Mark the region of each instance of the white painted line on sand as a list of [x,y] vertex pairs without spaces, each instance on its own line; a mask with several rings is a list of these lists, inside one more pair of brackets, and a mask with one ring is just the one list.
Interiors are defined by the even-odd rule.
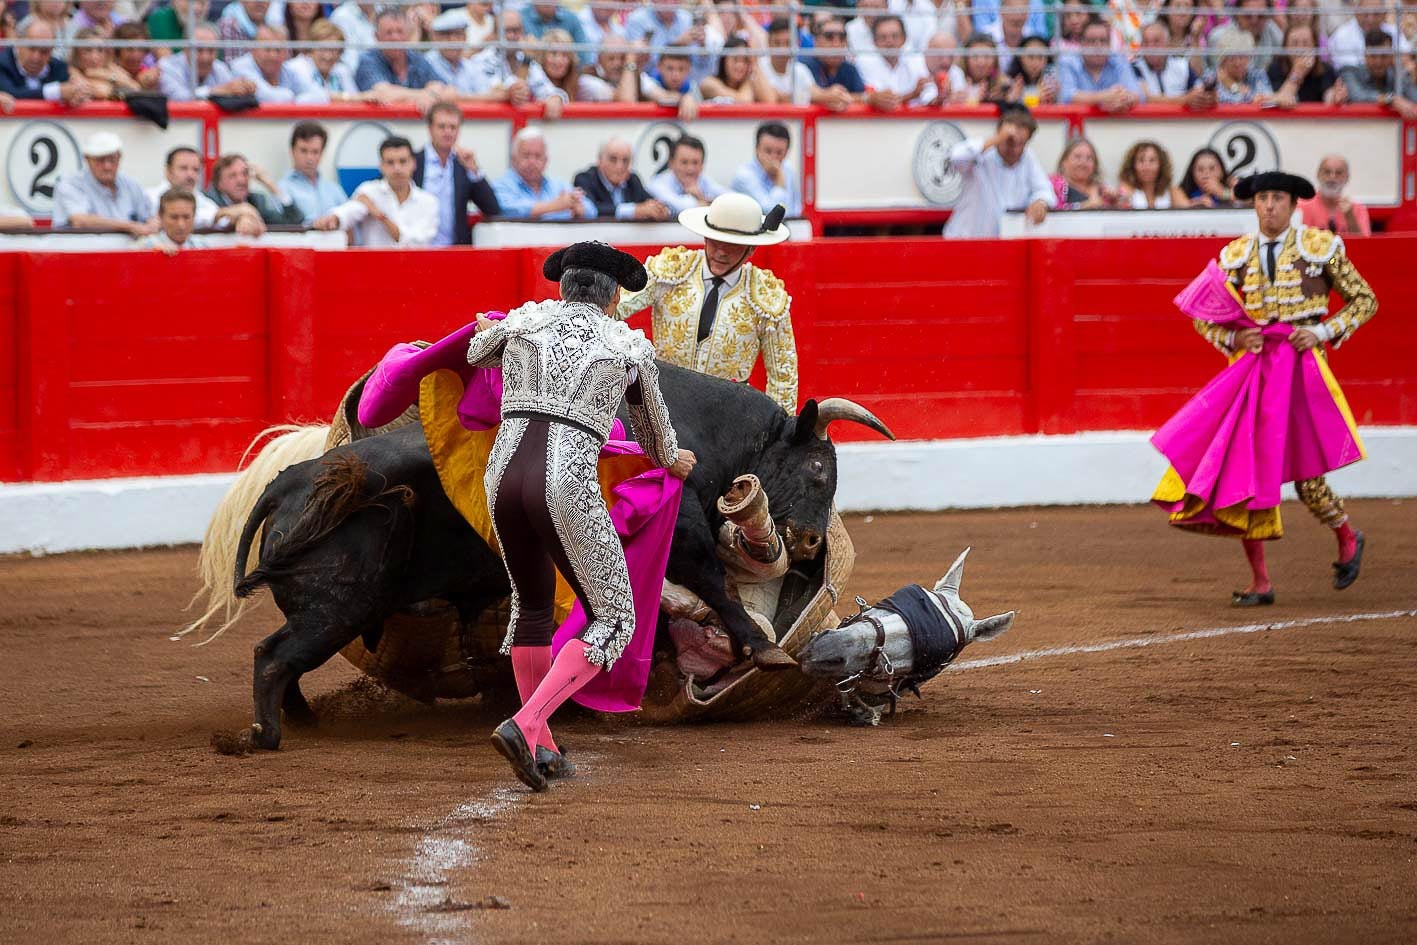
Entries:
[[1351,623],[1405,618],[1417,616],[1417,610],[1395,610],[1390,611],[1316,617],[1204,629],[1143,637],[1137,637],[1092,644],[1042,649],[959,662],[947,667],[951,671],[963,671],[1005,665],[1044,658],[1103,652],[1231,635],[1283,630],[1319,625]]

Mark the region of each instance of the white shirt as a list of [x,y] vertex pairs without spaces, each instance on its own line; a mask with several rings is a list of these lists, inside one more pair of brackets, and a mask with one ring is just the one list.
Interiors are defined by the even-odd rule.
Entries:
[[1190,68],[1185,57],[1173,56],[1167,58],[1162,69],[1159,73],[1153,70],[1145,58],[1140,55],[1133,64],[1133,69],[1136,73],[1148,99],[1159,97],[1180,97],[1189,91]]
[[963,191],[944,230],[946,238],[978,238],[997,237],[1000,232],[1000,217],[1004,211],[1022,209],[1039,200],[1052,207],[1056,200],[1051,184],[1034,154],[1028,149],[1013,167],[1004,164],[996,149],[984,150],[984,140],[976,138],[963,141],[952,149],[949,160],[953,169],[963,177]]
[[805,105],[811,103],[811,93],[816,84],[811,71],[806,64],[798,60],[790,60],[788,69],[781,73],[775,71],[769,58],[765,57],[759,62],[770,84],[779,95],[791,101],[793,105]]
[[[197,189],[193,191],[196,202],[196,207],[194,221],[197,228],[210,228],[214,226],[217,213],[219,209],[215,202],[205,195],[201,190]],[[165,180],[160,184],[146,189],[146,193],[156,213],[160,198],[172,185]]]
[[334,64],[327,77],[321,74],[313,60],[306,54],[288,60],[282,73],[284,78],[287,70],[294,84],[297,104],[326,104],[331,101],[332,93],[354,94],[359,92],[352,69],[342,59]]
[[1267,280],[1273,282],[1274,276],[1270,269],[1267,246],[1272,242],[1276,244],[1275,252],[1276,262],[1279,254],[1282,250],[1292,227],[1286,227],[1279,235],[1272,238],[1260,233],[1256,234],[1259,247],[1260,268]]
[[913,52],[922,52],[930,38],[938,32],[958,39],[958,13],[953,0],[945,0],[938,8],[932,0],[910,0],[909,4],[902,4],[903,10],[898,11],[905,20],[907,35],[907,47]]
[[[919,79],[929,79],[922,55],[903,52],[892,66],[881,54],[865,55],[858,60],[857,67],[866,86],[877,91],[889,91],[901,95],[912,95]],[[925,104],[934,100],[936,92],[933,82],[927,81],[924,90],[916,97],[910,100],[908,104]]]
[[[1366,46],[1364,32],[1355,18],[1350,18],[1337,29],[1333,33],[1329,39],[1328,50],[1333,66],[1337,70],[1350,66],[1363,66]],[[1382,24],[1381,29],[1394,39],[1394,51],[1400,54],[1412,52],[1412,45],[1400,31],[1396,30],[1392,24]]]
[[871,26],[864,15],[859,15],[846,24],[845,30],[847,34],[848,46],[853,56],[857,59],[867,55],[873,55],[877,53]]
[[374,45],[376,38],[374,25],[357,3],[348,0],[333,11],[328,19],[342,31],[345,41],[345,50],[340,60],[352,71],[357,69],[359,58],[363,52]]
[[[716,322],[717,314],[723,304],[723,300],[729,293],[742,280],[743,268],[741,264],[722,279],[722,284],[719,290],[718,304],[715,308],[714,317]],[[712,274],[706,256],[701,265],[701,275],[704,287],[705,299],[712,286],[712,280],[716,277]]]
[[[381,178],[360,184],[350,200],[333,211],[342,229],[354,231],[358,245],[369,247],[412,246],[429,246],[437,233],[439,219],[439,207],[437,199],[411,182],[409,197],[401,204],[387,182]],[[401,233],[396,244],[383,225],[370,217],[368,209],[357,199],[361,195],[367,195],[379,210],[396,224]]]

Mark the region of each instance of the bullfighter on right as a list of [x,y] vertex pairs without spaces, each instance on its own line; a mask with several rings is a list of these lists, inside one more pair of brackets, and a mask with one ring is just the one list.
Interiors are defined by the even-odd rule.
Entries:
[[[1157,432],[1151,441],[1171,463],[1152,499],[1168,511],[1172,525],[1205,533],[1240,537],[1253,574],[1250,584],[1232,595],[1234,607],[1273,605],[1276,595],[1265,564],[1264,542],[1281,538],[1280,489],[1292,481],[1302,502],[1321,523],[1334,530],[1339,550],[1332,585],[1342,591],[1358,578],[1366,538],[1353,528],[1340,499],[1327,484],[1324,474],[1365,458],[1366,454],[1346,399],[1328,366],[1323,344],[1336,349],[1377,311],[1375,295],[1346,255],[1343,239],[1330,231],[1291,223],[1297,199],[1314,197],[1314,187],[1303,177],[1276,171],[1252,175],[1236,184],[1235,197],[1254,200],[1259,230],[1231,241],[1175,301],[1199,332],[1232,362]],[[1330,292],[1336,290],[1346,304],[1326,319]]]

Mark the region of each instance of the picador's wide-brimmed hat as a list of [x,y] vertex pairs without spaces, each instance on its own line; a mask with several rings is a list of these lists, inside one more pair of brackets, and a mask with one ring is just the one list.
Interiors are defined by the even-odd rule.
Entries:
[[1288,193],[1299,199],[1309,199],[1314,197],[1316,192],[1312,184],[1304,177],[1280,171],[1268,171],[1251,175],[1239,181],[1234,188],[1235,197],[1242,200],[1249,200],[1259,193],[1267,191],[1278,191]]
[[582,241],[559,250],[548,257],[543,266],[543,276],[554,282],[559,282],[564,272],[574,269],[587,269],[608,275],[624,288],[631,291],[639,291],[647,285],[648,277],[643,265],[633,256],[603,242],[597,241]]
[[680,223],[698,235],[726,243],[747,246],[773,245],[789,239],[789,230],[782,222],[786,212],[783,206],[777,205],[766,214],[752,197],[734,192],[719,195],[708,207],[694,207],[683,210],[678,217]]

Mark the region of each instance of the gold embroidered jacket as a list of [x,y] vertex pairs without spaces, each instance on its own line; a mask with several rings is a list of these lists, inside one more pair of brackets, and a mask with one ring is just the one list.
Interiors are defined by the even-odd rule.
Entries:
[[621,298],[616,315],[625,320],[647,306],[652,306],[652,334],[658,356],[668,362],[719,377],[743,382],[749,377],[761,352],[767,376],[766,393],[789,413],[796,413],[798,393],[798,362],[790,315],[790,299],[781,280],[767,270],[744,263],[741,277],[735,286],[721,290],[718,310],[709,336],[701,345],[697,339],[699,314],[704,297],[703,250],[680,247],[667,248],[644,263],[650,279],[645,289]]
[[[1220,252],[1219,264],[1241,296],[1248,315],[1261,326],[1275,320],[1306,328],[1322,323],[1331,334],[1330,343],[1336,349],[1377,311],[1375,295],[1348,258],[1341,237],[1325,229],[1293,225],[1276,256],[1274,283],[1267,281],[1260,263],[1261,241],[1254,233],[1235,239]],[[1196,330],[1226,355],[1233,355],[1233,331],[1196,319]],[[1330,291],[1336,289],[1346,305],[1325,321]]]

